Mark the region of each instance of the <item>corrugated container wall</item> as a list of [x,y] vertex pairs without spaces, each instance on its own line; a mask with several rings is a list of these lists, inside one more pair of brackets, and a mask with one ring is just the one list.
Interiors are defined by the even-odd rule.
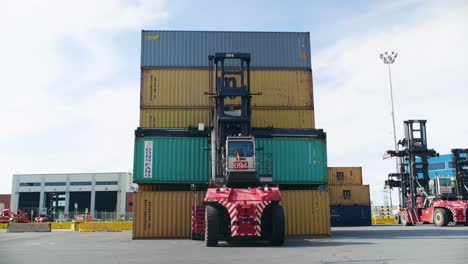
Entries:
[[[191,206],[194,204],[195,196],[193,192],[139,192],[134,194],[133,219],[133,238],[186,238],[190,237],[191,229]],[[197,199],[198,204],[202,203],[204,196],[204,192],[198,192]]]
[[[211,110],[207,108],[205,109],[174,109],[160,108],[156,109],[152,108],[141,109],[140,114],[140,128],[186,128],[190,126],[198,126],[198,123],[211,124]],[[309,109],[289,109],[267,108],[252,108],[252,119],[251,121],[252,127],[296,128],[302,128],[304,129],[315,128],[314,111]]]
[[362,167],[329,167],[328,170],[328,181],[329,185],[361,185],[363,184],[362,175]]
[[[141,107],[182,107],[186,108],[195,107],[210,107],[210,98],[203,93],[209,92],[209,70],[195,69],[153,69],[142,71],[141,98]],[[263,93],[252,97],[252,107],[307,107],[312,110],[313,109],[312,86],[312,72],[309,70],[251,70],[250,73],[251,78],[250,87],[252,93]]]
[[329,195],[328,191],[314,191],[308,190],[306,191],[283,191],[281,192],[283,199],[280,204],[284,207],[286,224],[286,235],[291,236],[320,235],[331,235],[330,220],[330,210]]
[[134,182],[139,183],[207,183],[210,175],[210,152],[205,150],[209,147],[208,138],[198,137],[181,137],[179,138],[165,137],[160,138],[156,137],[136,137],[135,141],[134,160]]
[[256,138],[256,147],[261,148],[257,153],[260,158],[262,154],[267,154],[271,153],[272,158],[273,178],[274,183],[287,184],[327,184],[327,162],[326,141],[308,138]]
[[369,205],[344,205],[340,206],[331,206],[331,226],[335,227],[342,226],[370,226],[372,222],[371,215],[371,210]]
[[[191,217],[190,212],[195,199],[193,192],[140,192],[134,193],[133,230],[133,238],[186,238],[190,237],[190,221]],[[284,206],[286,221],[286,231],[288,236],[315,235],[330,235],[330,222],[329,197],[327,191],[282,191],[283,201],[280,203]],[[204,192],[197,192],[197,203],[200,204],[204,197]]]
[[[139,183],[207,183],[210,176],[210,151],[205,151],[210,147],[208,138],[186,137],[137,137],[135,143],[134,166],[134,182]],[[263,154],[271,154],[272,173],[274,182],[281,184],[326,184],[327,158],[326,141],[310,138],[256,138],[257,147],[264,149],[257,152],[260,163]]]
[[125,212],[133,212],[133,193],[131,192],[127,192],[126,195],[126,199],[125,204],[126,202],[126,207]]
[[251,54],[251,68],[281,68],[304,69],[311,69],[310,42],[310,38],[309,33],[283,32],[226,32],[204,31],[142,31],[141,48],[141,68],[203,68],[208,67],[208,56],[212,55],[216,52],[242,52]]
[[346,186],[334,185],[329,185],[328,188],[330,192],[330,198],[332,206],[339,205],[370,205],[370,200],[369,185],[350,185]]

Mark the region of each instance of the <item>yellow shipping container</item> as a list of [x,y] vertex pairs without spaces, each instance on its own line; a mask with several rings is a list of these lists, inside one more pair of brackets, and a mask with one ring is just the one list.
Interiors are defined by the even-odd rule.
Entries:
[[[134,193],[133,230],[133,238],[189,238],[191,231],[191,207],[194,202],[194,197],[193,192],[187,191],[176,191],[172,192],[142,192]],[[282,191],[283,201],[280,203],[284,206],[286,221],[286,232],[288,236],[314,235],[330,235],[330,209],[329,195],[328,191]],[[197,203],[201,204],[205,195],[204,192],[197,192]]]
[[201,109],[140,109],[140,127],[145,128],[186,128],[190,126],[198,126],[199,123],[203,123],[208,126],[211,122],[210,117],[210,110],[203,108]]
[[[208,107],[210,102],[208,96],[203,94],[209,90],[209,70],[199,69],[148,69],[142,71],[141,82],[141,107]],[[309,70],[251,70],[251,80],[250,85],[252,93],[261,92],[263,95],[253,96],[252,102],[252,106],[273,107],[309,107],[313,109],[312,78],[312,72]]]
[[370,205],[370,200],[369,185],[351,185],[347,186],[339,185],[329,185],[328,188],[330,192],[330,202],[332,206],[339,205]]
[[[191,207],[194,203],[194,193],[189,191],[176,191],[174,192],[142,192],[134,193],[133,220],[133,238],[188,238],[191,234]],[[197,192],[198,203],[201,203],[204,197],[204,192]]]
[[362,175],[362,167],[328,167],[328,184],[331,185],[361,185],[363,184]]
[[[140,127],[145,128],[186,128],[189,126],[196,126],[200,123],[207,125],[211,123],[211,118],[210,109],[206,108],[190,109],[186,109],[182,108],[178,109],[158,108],[143,108],[140,112]],[[315,128],[314,110],[301,108],[295,109],[288,109],[252,108],[252,127],[296,128]]]
[[261,109],[252,108],[252,117],[251,123],[252,127],[263,127],[286,128],[301,128],[305,129],[310,128],[315,128],[315,122],[314,111],[309,109],[267,109],[259,108]]
[[329,191],[305,190],[300,191],[282,191],[281,193],[283,197],[281,204],[284,208],[285,212],[286,228],[286,232],[287,236],[323,235],[331,235],[330,210]]
[[168,187],[167,186],[156,184],[150,184],[152,183],[147,184],[143,184],[139,183],[138,186],[138,192],[147,192],[164,191],[177,191],[175,190],[171,190],[164,187]]

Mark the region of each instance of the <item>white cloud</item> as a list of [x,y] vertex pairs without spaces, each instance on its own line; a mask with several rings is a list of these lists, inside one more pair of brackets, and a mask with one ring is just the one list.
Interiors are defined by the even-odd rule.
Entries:
[[392,68],[397,132],[397,138],[402,138],[403,133],[402,126],[403,120],[412,119],[428,119],[428,145],[442,153],[448,153],[451,148],[468,146],[467,134],[468,124],[462,120],[463,113],[468,113],[466,101],[468,97],[467,82],[468,54],[465,48],[468,44],[467,18],[468,8],[466,4],[455,3],[447,7],[445,1],[419,7],[412,17],[389,28],[358,33],[350,37],[338,40],[335,45],[320,52],[313,62],[316,113],[317,125],[324,128],[328,134],[329,164],[337,166],[363,166],[364,181],[371,185],[372,199],[379,204],[383,201],[383,184],[387,174],[395,171],[395,162],[381,158],[384,151],[393,148],[393,138],[388,77],[388,70],[378,57],[382,51],[396,51],[400,54]]
[[[116,37],[126,33],[163,24],[169,16],[163,1],[58,1],[33,1],[6,1],[0,10],[0,29],[2,33],[0,40],[0,90],[0,118],[2,125],[0,132],[0,160],[2,165],[0,169],[0,193],[9,193],[11,189],[11,174],[16,172],[30,173],[98,171],[106,170],[125,171],[132,168],[133,130],[138,126],[139,75],[127,72],[133,68],[136,74],[140,65],[127,65],[123,53],[139,54],[139,50],[133,51],[121,50],[115,42]],[[139,49],[139,39],[130,40]]]

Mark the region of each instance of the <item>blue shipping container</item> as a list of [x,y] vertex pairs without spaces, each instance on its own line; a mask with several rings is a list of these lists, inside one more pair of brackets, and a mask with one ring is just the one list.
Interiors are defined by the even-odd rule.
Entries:
[[[438,176],[445,177],[443,176],[455,177],[455,169],[452,163],[453,159],[453,154],[444,154],[437,157],[428,158],[429,179],[433,179]],[[416,158],[416,162],[420,162],[420,158]],[[421,173],[418,177],[422,177]]]
[[344,205],[340,206],[330,206],[331,212],[331,227],[356,226],[370,226],[372,222],[371,221],[371,210],[370,206],[362,205],[351,205],[347,206]]
[[264,68],[268,69],[275,68],[304,69],[311,69],[310,44],[309,32],[234,32],[212,31],[142,31],[141,46],[141,68],[204,68],[208,67],[208,56],[218,52],[242,52],[251,54],[251,68]]

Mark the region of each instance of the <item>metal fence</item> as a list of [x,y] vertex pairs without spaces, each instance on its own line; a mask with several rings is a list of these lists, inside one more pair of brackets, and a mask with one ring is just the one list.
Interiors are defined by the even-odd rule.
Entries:
[[[133,219],[133,214],[132,212],[128,212],[124,214],[113,212],[100,211],[96,211],[95,210],[93,218],[92,216],[92,221],[100,222],[107,221],[132,221]],[[77,211],[75,212],[67,212],[69,213],[61,212],[54,212],[49,215],[53,217],[53,218],[55,222],[66,222],[73,221],[77,215],[83,216],[84,215],[90,215],[90,213],[89,212],[81,211]]]
[[395,218],[394,217],[397,213],[399,208],[398,207],[380,206],[372,206],[372,217]]
[[93,221],[132,221],[133,219],[133,213],[129,212],[125,213],[126,214],[121,214],[113,212],[95,212],[94,216]]

